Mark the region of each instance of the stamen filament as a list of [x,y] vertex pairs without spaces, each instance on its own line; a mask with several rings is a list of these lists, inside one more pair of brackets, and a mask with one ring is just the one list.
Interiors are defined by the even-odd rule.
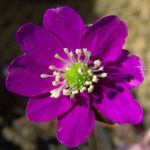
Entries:
[[90,93],[94,90],[94,86],[92,85],[91,84],[89,88],[88,89],[89,94]]
[[73,59],[71,55],[73,55],[73,53],[70,53],[68,49],[69,48],[64,48],[64,51],[73,63],[75,63],[74,57]]
[[50,70],[58,70],[59,72],[59,69],[52,65],[48,67]]
[[72,92],[68,89],[63,89],[63,95],[70,95],[71,93]]
[[90,68],[88,71],[89,76],[93,76],[93,72]]
[[86,64],[87,64],[90,58],[91,54],[91,52],[87,52],[87,57],[85,63]]
[[50,97],[55,97],[56,99],[58,95],[59,98],[60,94],[60,93],[62,90],[66,85],[66,79],[65,82],[58,88],[50,91],[51,95]]
[[75,64],[76,63],[77,63],[75,58],[73,52],[70,52],[70,56]]
[[92,82],[93,82],[97,83],[99,79],[98,80],[97,75],[93,75]]
[[104,78],[107,77],[107,73],[103,73],[96,76],[100,77]]
[[101,61],[99,60],[95,60],[94,63],[94,67],[91,68],[94,69],[95,69],[101,65]]
[[93,68],[93,72],[97,72],[105,70],[104,69],[104,67],[100,67],[100,68],[96,70],[94,69]]
[[55,54],[54,57],[66,63],[69,63],[59,55],[57,54]]
[[40,75],[41,78],[45,78],[52,77],[55,75],[44,74],[44,73]]
[[85,91],[86,89],[86,87],[81,87],[80,91],[81,93]]
[[76,49],[76,51],[75,51],[77,55],[77,61],[80,62],[80,58],[82,53],[81,49]]

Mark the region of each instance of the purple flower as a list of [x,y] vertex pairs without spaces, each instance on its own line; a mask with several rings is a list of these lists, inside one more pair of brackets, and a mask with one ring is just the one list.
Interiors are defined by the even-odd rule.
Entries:
[[64,6],[56,9],[49,9],[45,12],[43,22],[43,27],[30,23],[23,24],[16,34],[16,40],[25,54],[14,59],[8,67],[9,74],[6,81],[6,85],[9,91],[25,96],[30,97],[26,112],[28,119],[34,122],[43,122],[58,118],[57,137],[60,142],[70,147],[74,147],[77,146],[89,136],[93,129],[97,114],[101,114],[113,122],[120,124],[130,123],[131,124],[137,124],[141,122],[143,116],[143,112],[139,104],[131,95],[130,90],[139,85],[144,80],[144,73],[142,60],[138,57],[134,55],[128,56],[129,51],[122,49],[127,35],[127,28],[124,22],[120,20],[117,16],[112,15],[106,16],[98,20],[92,25],[90,27],[86,27],[79,15],[71,8]]

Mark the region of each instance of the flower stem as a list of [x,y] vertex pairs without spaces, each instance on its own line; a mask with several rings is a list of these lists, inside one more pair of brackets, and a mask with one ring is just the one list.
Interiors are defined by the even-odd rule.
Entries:
[[89,142],[90,150],[112,150],[113,148],[112,149],[112,144],[110,139],[107,133],[106,132],[106,131],[101,125],[97,123],[97,125],[96,123],[94,129],[89,138]]
[[98,146],[97,143],[96,138],[95,127],[91,134],[89,138],[89,145],[91,150],[94,149],[94,150],[98,150]]

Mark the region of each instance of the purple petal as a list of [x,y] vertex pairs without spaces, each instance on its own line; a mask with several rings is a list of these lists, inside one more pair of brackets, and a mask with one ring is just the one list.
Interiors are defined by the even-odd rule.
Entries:
[[88,97],[78,97],[77,99],[77,103],[72,110],[67,113],[59,118],[58,122],[57,137],[59,141],[67,146],[71,147],[75,147],[82,143],[90,134],[94,126],[95,120],[94,112],[91,110],[90,101]]
[[61,55],[64,59],[67,59],[67,57],[63,50],[64,46],[63,45],[57,37],[53,34],[47,31],[43,28],[36,25],[34,24],[28,23],[23,25],[22,25],[16,34],[16,40],[19,44],[22,50],[39,63],[43,64],[47,66],[54,64],[60,67],[64,65],[61,60],[60,62],[58,59],[54,58],[54,55],[57,53]]
[[35,60],[26,55],[23,56],[19,56],[12,61],[8,68],[9,73],[7,78],[6,81],[6,86],[8,90],[21,95],[29,97],[35,96],[46,92],[50,91],[51,87],[51,82],[53,78],[46,78],[44,79],[39,76],[43,73],[47,73],[52,74],[49,70],[48,72],[48,68],[34,61]]
[[62,96],[62,95],[58,98],[51,98],[49,93],[47,94],[42,96],[36,97],[31,98],[27,106],[26,112],[28,119],[34,122],[43,122],[51,120],[55,118],[69,110],[72,106],[72,101],[65,96]]
[[[105,86],[103,88],[102,96],[99,91],[99,96],[93,96],[93,103],[94,107],[106,117],[114,122],[121,124],[127,123],[136,124],[140,123],[142,121],[143,113],[143,112],[139,104],[133,97],[130,93],[129,90],[124,84],[120,83],[114,83],[110,81],[109,82],[109,87]],[[99,90],[102,90],[102,89],[99,88]]]
[[105,70],[108,72],[108,76],[113,77],[115,79],[123,81],[130,89],[134,88],[143,82],[144,78],[144,70],[143,61],[138,57],[134,55],[130,56],[128,56],[128,51],[123,50],[122,54],[121,55],[117,61],[112,64],[108,65]]
[[85,25],[78,13],[73,10],[72,8],[65,6],[61,7],[59,7],[55,9],[49,9],[45,12],[43,20],[44,27],[51,32],[52,32],[58,36],[63,42],[67,48],[71,49],[69,50],[73,50],[75,49],[79,46],[79,42],[82,34],[85,30]]
[[81,40],[81,47],[87,48],[87,49],[91,51],[93,57],[99,57],[102,61],[103,62],[113,61],[117,59],[122,51],[122,46],[124,45],[125,39],[127,36],[127,28],[124,22],[120,21],[120,20],[117,16],[109,15],[111,16],[106,16],[102,18],[97,21],[90,27],[87,30],[83,36]]

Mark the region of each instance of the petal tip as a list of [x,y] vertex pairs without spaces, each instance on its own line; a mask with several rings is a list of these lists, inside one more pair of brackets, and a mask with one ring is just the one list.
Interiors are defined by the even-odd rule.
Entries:
[[30,34],[31,36],[34,31],[34,25],[31,23],[26,23],[24,24],[17,30],[16,35],[16,42],[20,43],[24,43],[23,42],[24,37],[28,36]]

